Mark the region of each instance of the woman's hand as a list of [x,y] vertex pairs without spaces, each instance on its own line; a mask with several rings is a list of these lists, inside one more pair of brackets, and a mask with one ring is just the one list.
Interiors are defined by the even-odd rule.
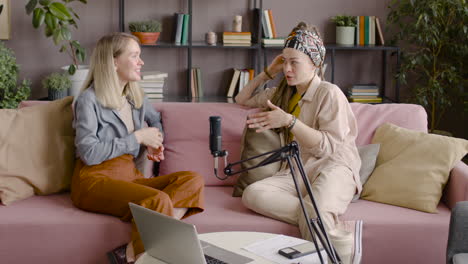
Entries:
[[154,161],[159,162],[165,159],[164,154],[164,146],[162,146],[156,149],[151,147],[148,147],[148,151],[147,158],[150,160]]
[[292,119],[292,115],[287,113],[277,106],[273,105],[268,99],[267,103],[271,111],[264,112],[252,114],[248,116],[249,118],[246,123],[247,123],[249,128],[257,128],[256,132],[259,133],[269,129],[283,127],[287,126],[291,123]]
[[160,148],[162,145],[163,140],[163,136],[159,129],[154,127],[146,127],[148,128],[143,128],[136,131],[134,133],[138,143],[156,149]]
[[268,67],[267,70],[269,74],[273,77],[277,74],[281,72],[283,68],[283,62],[284,60],[282,54],[276,56]]

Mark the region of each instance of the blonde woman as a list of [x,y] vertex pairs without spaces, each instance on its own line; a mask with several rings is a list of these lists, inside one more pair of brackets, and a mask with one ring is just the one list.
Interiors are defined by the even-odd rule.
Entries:
[[[113,215],[119,217],[124,221],[131,221],[132,218],[128,203],[132,202],[148,208],[180,219],[203,211],[203,177],[194,172],[186,171],[145,179],[135,165],[135,159],[144,148],[148,149],[148,158],[155,161],[164,160],[163,132],[160,113],[156,112],[144,95],[137,82],[141,79],[140,72],[144,63],[140,57],[141,52],[139,42],[134,36],[124,33],[114,33],[103,37],[99,40],[91,58],[91,68],[83,90],[76,100],[74,126],[76,130],[75,144],[78,156],[71,186],[71,197],[75,206],[87,211]],[[107,254],[111,263],[133,263],[137,256],[145,250],[134,223],[132,227],[132,239],[130,243],[117,248]],[[144,128],[144,122],[149,126]]]
[[[361,191],[359,172],[361,163],[355,142],[358,130],[355,118],[348,102],[340,88],[333,84],[321,80],[319,74],[325,58],[325,47],[316,29],[309,27],[302,22],[295,27],[287,38],[281,55],[277,56],[268,67],[245,86],[235,99],[238,104],[253,107],[266,107],[267,111],[251,115],[247,121],[247,125],[259,132],[269,129],[278,129],[286,143],[295,140],[299,143],[305,171],[312,186],[312,191],[326,229],[343,262],[349,264],[351,260],[352,234],[337,228],[339,215],[344,213],[355,194]],[[293,224],[298,225],[302,235],[306,239],[311,240],[307,224],[303,215],[292,177],[288,169],[279,172],[267,178],[249,185],[243,192],[242,200],[247,207],[261,214]],[[279,86],[263,90],[256,94],[252,94],[257,88],[272,79],[282,70],[284,77]],[[314,214],[310,199],[304,194],[308,214]],[[302,185],[302,194],[306,193]]]

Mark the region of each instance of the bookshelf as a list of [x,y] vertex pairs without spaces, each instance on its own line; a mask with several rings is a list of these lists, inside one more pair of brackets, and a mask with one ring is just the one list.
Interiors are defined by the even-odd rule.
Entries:
[[[184,68],[186,79],[183,89],[183,95],[179,95],[165,94],[164,101],[199,102],[232,102],[232,99],[228,99],[224,90],[220,89],[218,84],[205,85],[204,88],[213,91],[217,91],[215,95],[209,92],[210,95],[200,98],[191,98],[190,85],[192,76],[190,69],[194,66],[192,58],[194,52],[199,53],[205,50],[222,51],[230,52],[233,49],[247,52],[249,57],[248,67],[255,69],[256,74],[262,71],[267,64],[267,51],[278,52],[282,49],[282,46],[266,46],[261,45],[262,27],[261,21],[255,13],[256,8],[263,10],[263,0],[255,0],[249,1],[248,11],[251,18],[249,29],[252,33],[252,46],[226,46],[219,42],[222,36],[218,35],[218,43],[215,45],[209,45],[202,41],[193,41],[192,35],[193,31],[193,26],[197,19],[193,14],[193,0],[186,0],[186,13],[190,15],[188,30],[188,39],[187,44],[176,44],[172,42],[164,41],[159,40],[157,44],[153,45],[141,45],[146,49],[181,49],[186,51],[186,55],[184,59],[187,62]],[[385,102],[399,102],[399,83],[397,79],[395,81],[395,98],[389,98],[386,94],[387,70],[388,72],[389,56],[396,58],[397,72],[400,66],[400,48],[393,46],[383,46],[373,45],[361,46],[357,45],[347,46],[332,44],[326,44],[327,53],[327,57],[330,57],[330,64],[327,70],[331,72],[331,82],[334,83],[335,79],[335,57],[342,51],[349,51],[353,52],[366,51],[374,51],[381,54],[382,58],[381,70],[383,74],[381,80],[381,95],[385,100]],[[130,3],[128,0],[119,0],[119,30],[123,32],[127,25],[125,19],[126,1]],[[144,8],[139,6],[136,1],[132,1],[132,9]],[[226,88],[230,83],[224,83]]]
[[[340,51],[350,51],[354,52],[363,51],[368,51],[381,52],[382,60],[381,70],[382,74],[381,81],[380,79],[381,85],[381,95],[384,102],[391,102],[398,103],[400,102],[399,93],[399,82],[397,78],[395,78],[395,98],[391,98],[386,95],[387,72],[388,70],[388,58],[395,55],[396,65],[396,70],[398,73],[400,66],[400,51],[399,47],[395,46],[364,45],[347,45],[329,44],[325,44],[327,52],[327,56],[330,56],[330,65],[327,71],[330,70],[331,72],[331,78],[330,82],[334,84],[335,78],[335,61],[336,53]],[[267,66],[267,58],[266,54],[267,50],[281,50],[283,47],[263,47],[263,62],[264,66]]]
[[[164,101],[195,102],[232,102],[232,99],[226,97],[225,93],[214,96],[205,96],[201,98],[192,98],[190,95],[190,87],[192,75],[190,69],[194,66],[193,63],[192,58],[194,50],[202,49],[231,50],[233,49],[249,51],[250,65],[258,73],[261,65],[260,59],[260,55],[262,47],[258,40],[262,38],[252,39],[252,46],[226,46],[219,42],[215,45],[209,45],[202,41],[193,41],[192,39],[193,27],[192,27],[197,18],[193,16],[193,0],[185,0],[187,4],[187,13],[190,17],[188,27],[188,39],[187,44],[177,44],[170,42],[159,41],[155,44],[151,45],[140,45],[144,48],[171,49],[184,49],[187,51],[185,72],[186,71],[185,95],[179,96],[169,95],[165,96]],[[119,31],[124,32],[127,26],[125,19],[126,0],[119,0]],[[252,24],[249,28],[253,36],[261,36],[261,24],[257,22]],[[250,14],[252,14],[254,9],[257,8],[262,9],[263,0],[253,0]],[[132,6],[132,8],[140,8],[136,6]],[[131,5],[135,5],[133,1]]]

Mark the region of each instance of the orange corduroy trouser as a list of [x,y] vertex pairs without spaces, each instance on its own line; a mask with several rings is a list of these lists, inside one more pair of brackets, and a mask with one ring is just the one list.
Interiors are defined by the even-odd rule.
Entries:
[[124,221],[132,221],[132,239],[135,255],[144,252],[144,247],[131,215],[128,203],[131,202],[153,210],[173,217],[173,208],[189,208],[183,218],[204,211],[204,182],[202,176],[192,171],[182,171],[152,178],[144,178],[142,174],[135,166],[132,155],[125,154],[97,165],[87,166],[81,160],[77,159],[71,186],[71,198],[75,206],[86,211],[107,214],[119,217]]

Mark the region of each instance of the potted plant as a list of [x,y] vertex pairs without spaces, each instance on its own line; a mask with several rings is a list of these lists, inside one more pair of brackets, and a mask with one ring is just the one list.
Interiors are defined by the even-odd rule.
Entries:
[[23,80],[21,84],[17,85],[17,78],[20,68],[16,61],[13,51],[6,47],[2,41],[0,41],[0,108],[17,108],[19,102],[26,100],[29,96],[31,91],[30,88],[30,80]]
[[72,87],[72,83],[67,74],[63,73],[52,73],[42,80],[42,84],[44,88],[48,90],[48,99],[51,100],[55,100],[63,98],[67,96],[70,88]]
[[357,21],[356,16],[340,15],[338,15],[331,18],[331,21],[335,23],[336,27],[336,44],[345,45],[353,45],[354,43],[355,34],[355,30],[357,23]]
[[155,44],[157,41],[162,30],[162,26],[160,22],[156,20],[148,20],[144,21],[139,21],[129,22],[129,29],[132,34],[136,36],[140,39],[141,44]]
[[51,38],[56,46],[60,47],[59,51],[67,53],[71,60],[71,65],[62,67],[62,69],[69,73],[69,77],[73,84],[70,90],[70,95],[77,95],[79,92],[82,84],[86,78],[88,71],[88,67],[79,63],[83,63],[86,57],[86,52],[85,50],[78,41],[72,38],[71,27],[78,28],[76,21],[80,18],[77,13],[68,5],[71,3],[77,1],[86,4],[88,0],[64,0],[60,1],[40,0],[29,0],[26,6],[26,12],[28,15],[32,14],[32,23],[34,28],[38,28],[44,25],[44,33],[47,38]]
[[431,0],[423,1],[401,0],[394,0],[389,4],[390,11],[387,18],[387,25],[396,33],[392,40],[393,44],[399,45],[402,51],[402,56],[400,72],[397,76],[403,85],[409,89],[412,94],[410,101],[424,106],[429,116],[429,128],[432,133],[437,129],[445,111],[451,108],[457,108],[456,114],[463,115],[463,108],[464,90],[467,85],[466,75],[467,73],[465,65],[468,53],[466,42],[466,19],[459,19],[466,16],[466,0]]

